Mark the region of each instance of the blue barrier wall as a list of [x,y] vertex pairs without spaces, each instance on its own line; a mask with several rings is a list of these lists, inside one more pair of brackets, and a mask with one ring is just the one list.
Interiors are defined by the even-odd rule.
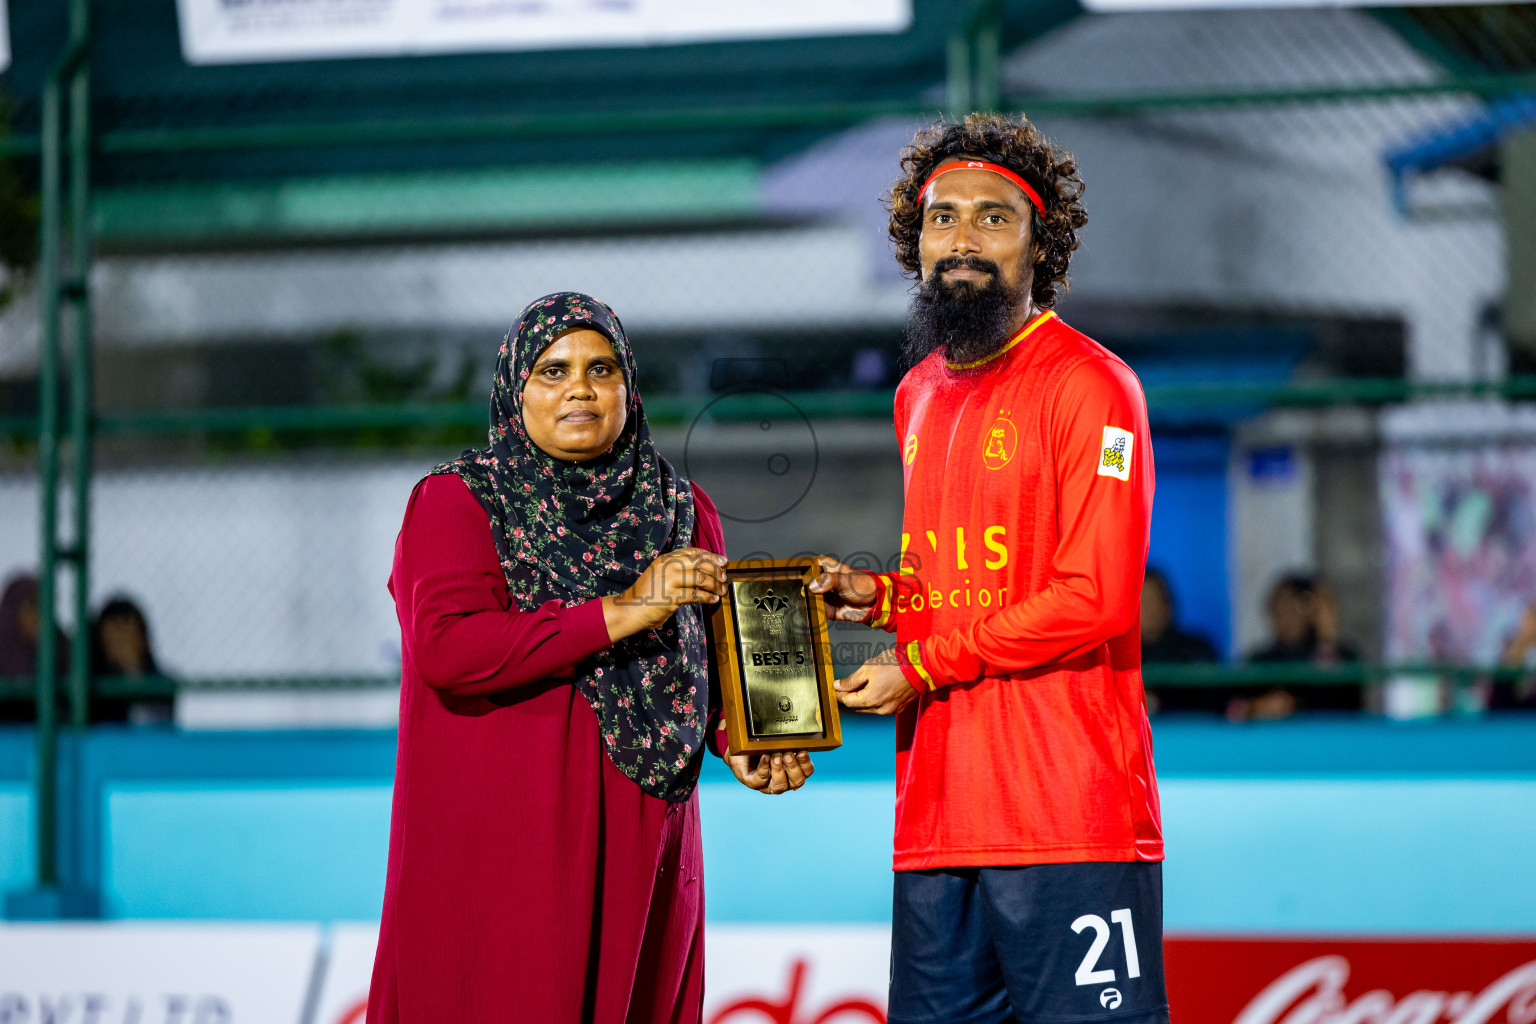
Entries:
[[1175,598],[1177,623],[1182,629],[1205,635],[1224,657],[1230,650],[1230,603],[1229,568],[1226,563],[1228,524],[1228,496],[1227,465],[1229,446],[1226,435],[1189,435],[1155,432],[1152,439],[1157,480],[1152,519],[1148,565],[1164,573]]
[[[1536,847],[1536,717],[1403,725],[1371,720],[1310,720],[1243,726],[1165,718],[1154,722],[1169,857],[1165,869],[1166,926],[1183,932],[1384,934],[1529,933],[1536,927],[1536,878],[1528,853]],[[383,885],[395,734],[382,732],[190,734],[153,730],[101,729],[67,753],[80,806],[82,866],[103,885],[110,914],[117,917],[328,920],[377,918]],[[849,717],[844,749],[818,756],[818,774],[804,791],[774,799],[744,790],[711,758],[701,787],[708,917],[717,922],[802,921],[882,922],[888,919],[894,757],[890,722]],[[25,775],[31,735],[11,729],[0,738],[0,882],[11,888],[30,876],[32,831]]]

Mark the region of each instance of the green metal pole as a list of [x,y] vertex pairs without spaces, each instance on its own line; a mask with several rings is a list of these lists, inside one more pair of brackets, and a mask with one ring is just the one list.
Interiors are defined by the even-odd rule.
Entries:
[[52,79],[43,87],[42,126],[39,279],[42,318],[39,357],[40,380],[38,446],[41,533],[39,576],[39,622],[37,685],[37,754],[36,777],[37,873],[39,889],[51,886],[57,882],[57,758],[56,684],[58,671],[56,646],[57,490],[59,476],[58,425],[59,261],[62,231],[61,218],[62,98],[60,85]]
[[[73,343],[70,429],[73,464],[74,533],[73,546],[75,631],[72,639],[70,671],[71,724],[77,729],[84,729],[89,721],[90,647],[90,518],[93,463],[94,367],[89,281],[91,258],[90,185],[91,155],[90,80],[88,58],[83,58],[74,72],[70,90],[70,178],[71,274],[65,292],[73,306]],[[72,39],[83,46],[89,31],[89,0],[73,0],[71,14]]]
[[1001,12],[998,3],[988,1],[978,13],[971,39],[971,47],[973,66],[973,107],[982,111],[997,111],[1001,105],[1002,87],[1000,46],[1001,30]]
[[972,74],[971,61],[971,47],[968,26],[952,35],[947,44],[946,59],[946,105],[948,118],[953,121],[960,121],[970,112],[972,100],[971,91]]

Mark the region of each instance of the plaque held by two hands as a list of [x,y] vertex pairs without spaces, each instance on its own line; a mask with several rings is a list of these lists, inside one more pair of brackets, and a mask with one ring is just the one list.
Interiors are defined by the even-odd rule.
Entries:
[[782,560],[739,560],[726,563],[726,594],[711,609],[708,620],[712,654],[721,688],[723,720],[727,731],[729,754],[832,749],[842,745],[824,597],[807,589],[822,571],[814,557]]

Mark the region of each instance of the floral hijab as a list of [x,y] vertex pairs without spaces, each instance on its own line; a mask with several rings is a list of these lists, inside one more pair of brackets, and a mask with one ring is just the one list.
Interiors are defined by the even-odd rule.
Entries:
[[[620,592],[630,586],[657,556],[692,542],[696,509],[691,487],[656,450],[639,399],[633,350],[621,324],[611,308],[584,294],[567,292],[545,296],[526,307],[500,349],[493,389],[488,447],[468,449],[457,459],[434,468],[432,474],[458,474],[485,509],[514,605],[528,611],[553,598],[573,603]],[[676,802],[688,799],[697,781],[709,702],[703,618],[697,605],[683,605],[661,628],[627,638],[581,663],[573,680],[596,714],[609,758],[650,795]],[[563,333],[588,328],[609,338],[628,387],[628,417],[622,433],[607,453],[587,462],[570,462],[546,454],[529,438],[523,420],[522,391],[538,356]]]

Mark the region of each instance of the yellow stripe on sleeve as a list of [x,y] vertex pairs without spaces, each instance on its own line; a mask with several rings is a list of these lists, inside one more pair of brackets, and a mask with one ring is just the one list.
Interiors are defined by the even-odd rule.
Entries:
[[883,628],[890,622],[892,611],[892,598],[893,582],[876,575],[878,591],[877,601],[879,610],[874,618],[869,624],[872,628]]
[[920,663],[920,643],[916,641],[910,641],[907,647],[907,657],[909,662],[919,675],[930,691],[936,690],[936,685],[933,679]]

